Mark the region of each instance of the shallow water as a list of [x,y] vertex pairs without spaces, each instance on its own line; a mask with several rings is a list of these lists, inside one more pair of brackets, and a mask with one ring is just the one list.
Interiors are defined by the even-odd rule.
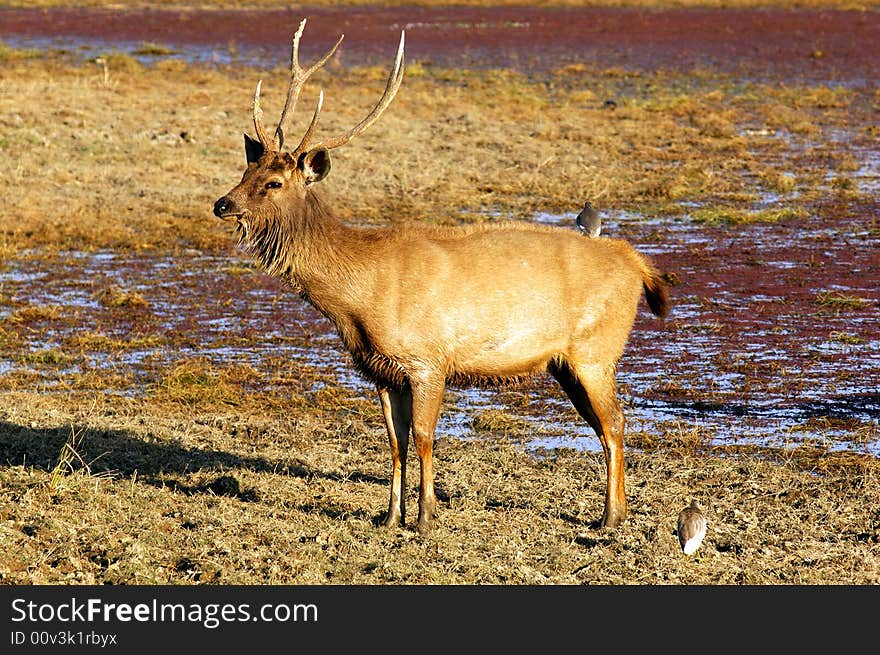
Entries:
[[143,41],[138,41],[99,37],[42,37],[13,35],[3,39],[8,46],[17,49],[65,53],[70,53],[78,59],[89,60],[115,53],[123,53],[128,54],[144,65],[151,65],[158,61],[177,60],[198,64],[235,65],[274,68],[283,58],[281,53],[277,48],[271,52],[259,47],[238,48],[233,45],[224,46],[187,44],[185,48],[178,49],[173,46],[160,46],[167,49],[163,54],[149,54]]
[[[807,442],[880,456],[880,274],[876,262],[878,236],[867,225],[834,223],[815,217],[790,223],[729,227],[692,224],[683,217],[652,218],[630,213],[605,212],[602,235],[625,237],[681,281],[671,289],[672,314],[663,322],[641,310],[619,369],[620,397],[631,431],[698,430],[713,443],[789,447]],[[237,253],[216,257],[189,251],[174,257],[167,255],[66,252],[48,257],[25,252],[0,269],[0,326],[19,335],[18,349],[0,358],[0,379],[27,374],[49,392],[64,392],[68,375],[110,370],[128,379],[127,389],[101,390],[135,396],[145,394],[169,365],[200,357],[219,370],[236,365],[254,368],[260,388],[286,388],[292,376],[306,382],[307,392],[334,385],[373,400],[374,390],[353,369],[330,324],[301,299],[255,269]],[[495,435],[474,427],[474,418],[489,409],[529,422],[533,435],[524,446],[533,450],[564,447],[599,451],[599,441],[575,412],[551,378],[543,377],[515,390],[451,389],[447,392],[436,436],[477,439]],[[110,286],[141,295],[145,307],[107,308],[100,293]],[[71,349],[72,338],[92,333],[129,343],[128,347],[108,351],[89,345]],[[828,291],[863,299],[857,307],[824,306],[818,299]],[[46,365],[33,355],[55,347],[69,353],[70,361]],[[56,307],[55,317],[21,321],[23,309]],[[574,216],[538,215],[536,220],[574,226]]]

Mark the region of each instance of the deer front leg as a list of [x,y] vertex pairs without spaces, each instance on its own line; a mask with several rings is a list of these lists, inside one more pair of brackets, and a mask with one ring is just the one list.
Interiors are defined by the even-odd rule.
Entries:
[[433,455],[433,440],[446,380],[440,375],[430,375],[411,382],[412,398],[412,423],[414,439],[420,462],[420,484],[418,529],[421,535],[427,534],[430,530],[436,504],[434,488]]
[[412,423],[412,395],[409,389],[401,391],[379,388],[379,394],[389,440],[392,459],[392,471],[390,496],[388,512],[383,525],[391,529],[405,523],[406,462],[409,434]]

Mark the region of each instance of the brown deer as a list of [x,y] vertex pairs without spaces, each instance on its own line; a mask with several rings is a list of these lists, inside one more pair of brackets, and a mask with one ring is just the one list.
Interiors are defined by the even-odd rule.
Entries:
[[433,436],[446,384],[496,383],[521,379],[545,371],[555,377],[581,415],[599,436],[606,457],[607,485],[602,526],[615,527],[625,516],[623,437],[625,421],[616,397],[616,367],[626,345],[643,289],[651,311],[662,318],[669,304],[660,272],[624,240],[586,237],[574,230],[516,222],[454,227],[405,226],[362,228],[347,226],[321,201],[313,186],[330,172],[330,150],[343,145],[372,125],[389,105],[403,82],[404,34],[383,95],[363,120],[342,135],[311,143],[323,102],[323,91],[304,136],[292,152],[282,152],[285,119],[293,112],[305,81],[333,55],[343,37],[312,67],[303,70],[298,61],[299,43],[306,20],[302,21],[293,39],[290,84],[278,126],[270,138],[262,119],[259,82],[252,105],[257,141],[245,135],[247,166],[240,183],[213,205],[216,217],[235,222],[239,243],[265,271],[289,284],[334,324],[357,369],[377,386],[392,456],[391,491],[385,526],[394,527],[405,523],[406,456],[411,431],[420,461],[418,530],[424,534],[430,527],[435,510]]

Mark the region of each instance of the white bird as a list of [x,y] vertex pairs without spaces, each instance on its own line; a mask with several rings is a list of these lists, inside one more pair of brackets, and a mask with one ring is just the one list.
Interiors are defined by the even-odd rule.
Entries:
[[707,528],[707,523],[706,518],[696,501],[692,501],[690,505],[682,510],[678,515],[677,530],[677,534],[682,551],[688,556],[698,553],[699,548],[706,534]]
[[598,214],[589,201],[587,201],[576,219],[576,223],[579,229],[587,233],[592,238],[598,237],[601,231],[601,220]]

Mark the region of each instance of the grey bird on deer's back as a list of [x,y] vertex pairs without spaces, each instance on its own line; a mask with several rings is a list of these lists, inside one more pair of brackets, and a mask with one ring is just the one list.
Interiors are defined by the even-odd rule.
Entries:
[[594,238],[600,236],[601,230],[601,219],[598,213],[589,201],[586,201],[581,211],[576,218],[576,224],[579,229],[589,236]]
[[605,453],[607,482],[602,526],[616,527],[626,514],[623,453],[624,418],[616,397],[616,366],[626,344],[643,293],[653,314],[664,317],[669,304],[660,271],[623,239],[587,238],[565,228],[515,222],[453,227],[412,225],[362,228],[343,224],[319,196],[315,186],[330,173],[330,151],[345,144],[373,124],[394,99],[403,79],[404,34],[381,99],[362,121],[343,134],[314,141],[324,93],[320,94],[310,123],[298,145],[285,152],[285,121],[294,111],[305,81],[332,56],[342,39],[314,65],[304,70],[297,59],[304,20],[294,37],[289,90],[277,129],[270,135],[263,122],[258,84],[252,108],[257,139],[245,136],[247,167],[240,183],[215,203],[214,214],[234,225],[240,245],[268,272],[286,282],[333,323],[357,370],[376,386],[392,454],[391,487],[385,526],[405,524],[406,459],[411,436],[420,462],[418,529],[428,531],[435,511],[433,437],[446,384],[484,384],[519,379],[547,371],[557,379],[577,410],[599,436]]

